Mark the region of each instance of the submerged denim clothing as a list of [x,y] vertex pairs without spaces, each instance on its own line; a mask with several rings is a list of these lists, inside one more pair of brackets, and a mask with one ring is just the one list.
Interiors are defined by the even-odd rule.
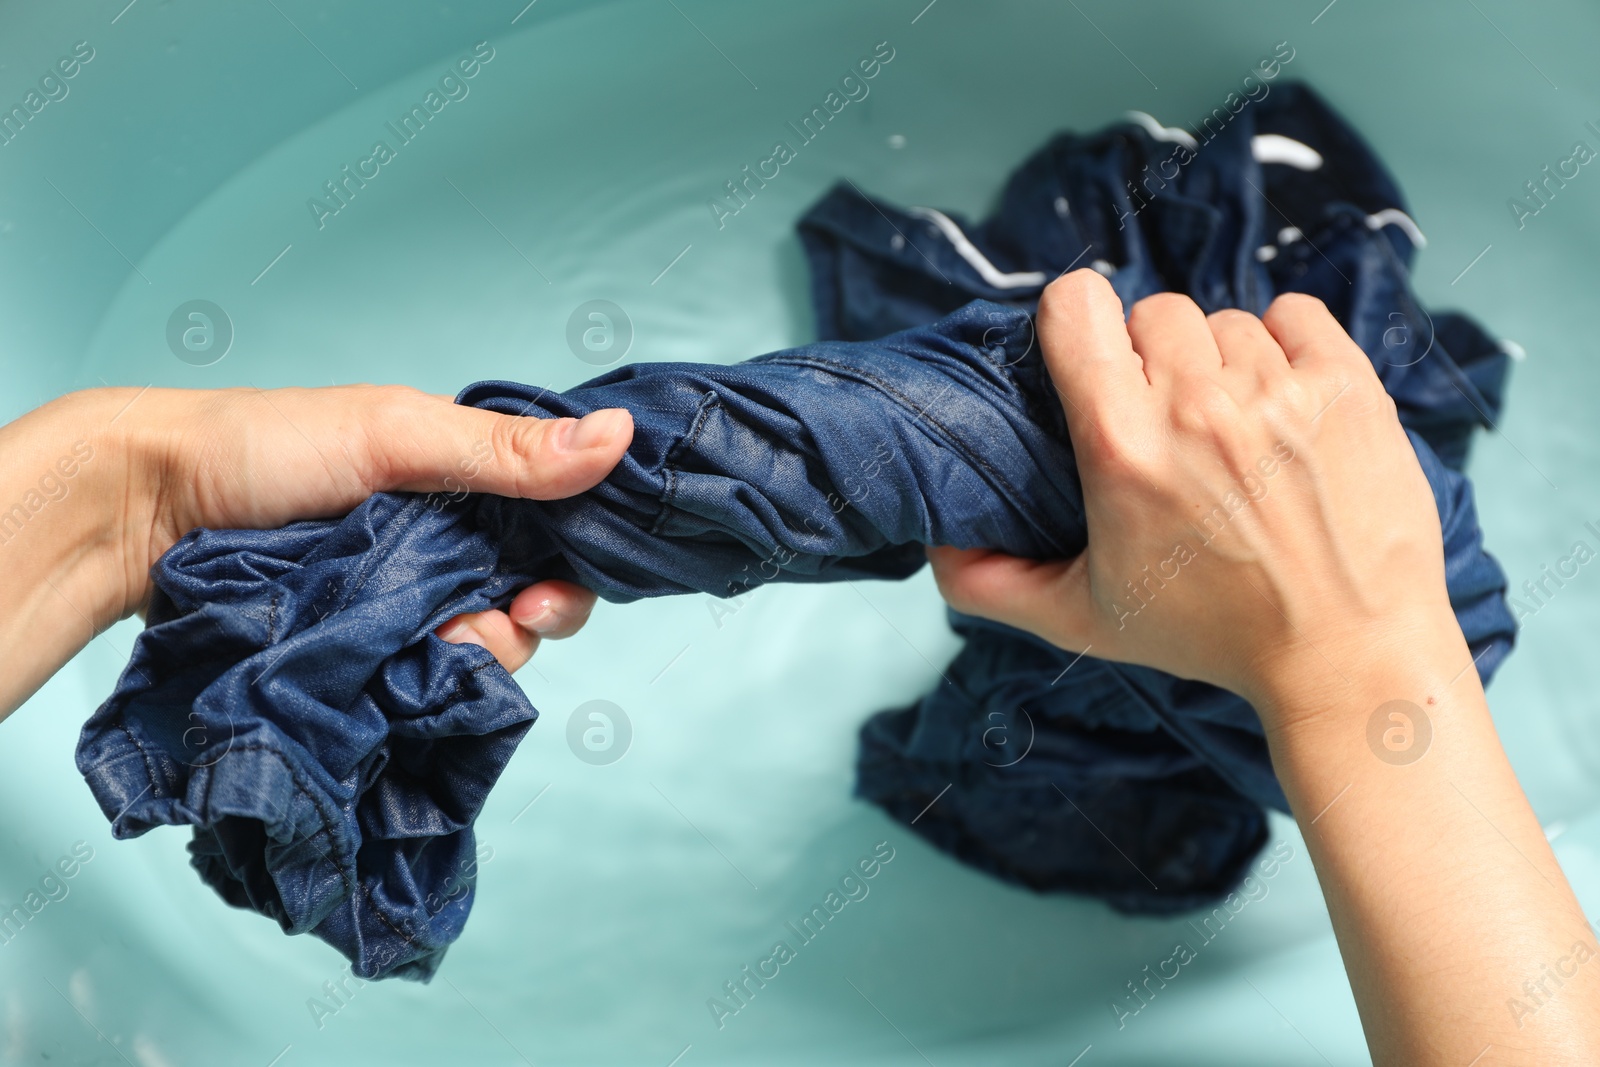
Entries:
[[[1320,297],[1371,358],[1406,427],[1418,431],[1449,466],[1460,470],[1472,429],[1490,425],[1500,406],[1509,357],[1474,323],[1459,314],[1428,315],[1409,288],[1409,270],[1415,251],[1404,196],[1370,148],[1310,88],[1292,83],[1277,86],[1191,154],[1180,142],[1158,140],[1138,125],[1121,125],[1090,135],[1060,134],[1022,164],[1007,182],[994,215],[980,225],[966,225],[959,214],[900,208],[863,197],[852,182],[837,185],[798,224],[809,262],[819,337],[862,341],[936,320],[975,298],[1033,308],[1045,282],[1070,267],[1099,266],[1126,306],[1159,291],[1185,292],[1206,312],[1234,306],[1260,315],[1280,292],[1305,292]],[[1255,161],[1257,139],[1286,138],[1315,150],[1323,162],[1315,170]],[[940,226],[947,225],[970,246],[966,256]]]
[[[767,582],[906,577],[922,564],[922,543],[987,546],[1037,558],[1071,555],[1084,547],[1081,493],[1060,408],[1035,347],[1027,301],[1016,307],[981,300],[881,341],[821,342],[729,367],[662,363],[622,368],[562,395],[502,381],[468,387],[459,402],[514,414],[570,417],[613,405],[632,409],[637,433],[626,457],[604,484],[575,499],[548,502],[378,494],[341,520],[299,523],[274,531],[193,531],[157,562],[148,625],[115,692],[84,726],[77,761],[119,837],[167,824],[192,825],[194,866],[229,901],[275,918],[288,933],[312,932],[350,957],[359,976],[430,977],[471,908],[472,821],[536,711],[484,649],[443,643],[430,631],[449,616],[505,604],[529,580],[556,577],[579,581],[613,602],[695,591],[727,597]],[[1085,659],[1060,677],[1059,653],[1012,631],[960,619],[971,637],[941,691],[897,718],[874,720],[864,736],[861,782],[886,786],[877,799],[899,815],[927,771],[961,777],[915,826],[963,858],[1029,884],[1094,891],[1122,908],[1162,911],[1224,892],[1260,840],[1261,804],[1280,803],[1252,711],[1236,696],[1155,672]],[[1500,570],[1481,549],[1468,485],[1412,435],[1442,517],[1451,599],[1485,675],[1508,651],[1513,631]],[[1327,254],[1360,261],[1371,300],[1410,299],[1382,273],[1398,260],[1364,225],[1347,233],[1370,255],[1325,245]],[[1058,817],[1060,802],[1036,797],[1047,760],[1054,792],[1089,814],[1160,889],[1126,883],[1127,861]],[[989,710],[1041,724],[1030,754],[1009,770],[980,733]],[[840,303],[810,236],[820,302]],[[1214,195],[1233,195],[1246,169]],[[848,294],[873,299],[868,283]],[[1118,821],[1100,822],[1103,801]]]
[[[808,212],[799,227],[811,267],[819,332],[828,338],[868,338],[935,319],[973,298],[1000,300],[1033,310],[1045,282],[1072,267],[1092,264],[1109,278],[1126,306],[1156,291],[1186,292],[1206,311],[1235,306],[1260,314],[1279,292],[1306,292],[1321,297],[1372,360],[1406,427],[1438,452],[1418,448],[1445,517],[1452,601],[1468,635],[1493,636],[1478,669],[1487,681],[1514,636],[1498,568],[1459,546],[1478,541],[1468,488],[1441,468],[1461,469],[1473,429],[1491,424],[1500,407],[1508,360],[1500,345],[1460,314],[1427,315],[1409,289],[1415,230],[1399,190],[1370,149],[1309,89],[1292,83],[1275,89],[1201,144],[1154,121],[1054,139],[1015,171],[990,219],[970,226],[958,215],[877,203],[843,182]],[[940,685],[914,706],[874,717],[862,729],[857,791],[962,860],[1034,889],[1086,891],[1135,912],[1184,911],[1232,888],[1267,835],[1261,806],[1287,810],[1254,713],[1233,696],[1147,670],[1077,658],[1000,624],[951,614],[967,643]]]

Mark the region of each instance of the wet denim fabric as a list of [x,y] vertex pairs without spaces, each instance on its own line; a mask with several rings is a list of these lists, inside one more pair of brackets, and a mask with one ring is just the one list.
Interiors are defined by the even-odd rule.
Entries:
[[[1409,286],[1414,239],[1392,212],[1409,211],[1398,187],[1368,146],[1309,87],[1287,83],[1244,110],[1219,132],[1204,126],[1191,153],[1133,123],[1089,135],[1061,134],[1022,164],[1008,181],[994,215],[978,225],[944,213],[990,268],[989,278],[927,212],[870,200],[852,183],[840,183],[798,225],[811,267],[819,334],[861,340],[933,320],[975,298],[1034,310],[1043,283],[1022,283],[1014,276],[1032,272],[1047,278],[1090,263],[1108,275],[1125,306],[1161,290],[1188,293],[1206,312],[1233,306],[1259,314],[1281,292],[1306,292],[1322,299],[1371,359],[1413,439],[1444,521],[1451,600],[1487,681],[1515,637],[1498,566],[1480,552],[1469,486],[1459,475],[1473,430],[1492,425],[1501,405],[1509,357],[1466,316],[1424,311]],[[952,613],[952,624],[967,640],[942,683],[917,704],[872,718],[862,730],[856,790],[941,848],[984,870],[1034,889],[1084,891],[1131,912],[1174,912],[1198,906],[1232,889],[1267,836],[1263,807],[1287,811],[1255,714],[1233,695],[1146,669],[1077,658],[1008,627]],[[1315,170],[1254,159],[1260,136],[1292,139],[1322,157]]]
[[[168,824],[193,827],[192,863],[224,899],[333,944],[362,976],[429,978],[462,928],[472,903],[473,821],[536,710],[486,650],[441,642],[431,630],[452,615],[505,605],[530,580],[577,580],[612,601],[697,592],[727,597],[767,583],[906,577],[923,565],[922,544],[994,547],[1035,558],[1070,556],[1085,546],[1081,493],[1061,411],[1033,341],[1030,292],[977,294],[949,261],[952,309],[881,294],[928,286],[897,268],[891,236],[836,222],[864,206],[833,195],[806,219],[824,331],[862,338],[824,341],[734,365],[652,364],[621,368],[563,394],[503,381],[468,386],[458,402],[507,413],[551,418],[622,405],[634,412],[636,438],[616,472],[590,493],[556,502],[377,494],[341,520],[305,522],[272,531],[193,530],[157,562],[148,624],[114,693],[88,720],[77,761],[119,838]],[[916,706],[867,724],[859,789],[944,848],[999,875],[1045,888],[1090,891],[1127,910],[1168,911],[1225,893],[1263,837],[1262,805],[1283,806],[1252,710],[1236,695],[1148,670],[1084,659],[1063,675],[1063,654],[1014,631],[958,618],[969,639],[942,686]],[[1456,432],[1439,389],[1412,438],[1441,512],[1452,601],[1485,676],[1508,651],[1514,631],[1499,567],[1482,550],[1468,485],[1416,434]],[[1410,306],[1401,250],[1364,224],[1339,229],[1340,201],[1316,239],[1367,294],[1338,308],[1347,324]],[[1256,208],[1249,223],[1180,246],[1155,233],[1140,238],[1174,265],[1228,242],[1240,252],[1219,293],[1250,281],[1241,306],[1259,307],[1279,282],[1252,257],[1264,222]],[[1083,184],[1072,217],[1105,221],[1125,164],[1092,138],[1054,156],[1102,180]],[[1217,144],[1217,177],[1193,209],[1251,211],[1239,185],[1270,180]],[[989,714],[998,711],[1019,747],[1028,716],[1038,733],[1026,758],[1008,767]],[[1125,296],[1163,283],[1132,257],[1117,272]],[[1050,255],[1076,256],[1075,236],[1039,234]],[[905,330],[873,340],[873,303],[895,308],[882,325]],[[1064,223],[1005,213],[1018,233]],[[1066,817],[1088,812],[1113,846]],[[910,808],[950,786],[920,820]],[[1438,343],[1412,369],[1447,359]],[[930,258],[944,254],[914,232]]]

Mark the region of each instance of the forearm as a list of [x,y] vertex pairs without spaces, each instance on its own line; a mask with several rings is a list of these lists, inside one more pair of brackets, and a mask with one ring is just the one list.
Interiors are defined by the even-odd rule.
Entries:
[[126,451],[115,415],[135,390],[97,390],[63,397],[0,429],[0,454],[6,458],[0,470],[0,590],[7,608],[0,616],[0,719],[9,714],[71,657],[121,614],[127,586],[125,532],[116,521],[128,483]]
[[[1600,950],[1499,744],[1470,655],[1452,618],[1439,619],[1438,636],[1383,650],[1383,659],[1346,665],[1343,679],[1319,656],[1300,673],[1305,682],[1281,687],[1265,700],[1274,761],[1318,872],[1376,1064],[1600,1064],[1600,960]],[[1416,706],[1390,708],[1375,731],[1368,733],[1374,711],[1396,699]]]

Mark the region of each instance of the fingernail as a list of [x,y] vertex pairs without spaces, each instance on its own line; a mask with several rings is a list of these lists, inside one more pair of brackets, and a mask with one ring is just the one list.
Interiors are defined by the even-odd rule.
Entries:
[[477,640],[476,630],[467,622],[458,618],[451,621],[438,628],[435,632],[440,639],[450,643],[464,643]]
[[554,630],[561,624],[561,617],[549,600],[538,602],[528,614],[516,614],[513,621],[524,628],[542,635]]
[[564,421],[559,430],[558,445],[568,451],[580,451],[605,445],[611,442],[631,419],[626,410],[613,408],[594,411],[576,421]]

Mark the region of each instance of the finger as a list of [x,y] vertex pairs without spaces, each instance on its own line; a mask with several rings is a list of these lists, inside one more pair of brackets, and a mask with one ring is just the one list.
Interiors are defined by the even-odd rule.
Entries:
[[1033,561],[983,549],[965,550],[931,546],[926,550],[942,597],[956,610],[1026,630],[1070,651],[1081,651],[1093,642],[1094,621],[1088,593],[1083,555],[1072,561]]
[[1222,360],[1224,376],[1253,390],[1260,381],[1276,373],[1288,373],[1289,365],[1283,351],[1259,319],[1247,312],[1235,309],[1226,309],[1212,313],[1206,320]]
[[566,581],[548,580],[528,587],[520,592],[508,608],[509,618],[519,627],[543,638],[558,639],[568,637],[579,631],[588,620],[596,601],[595,593]]
[[577,419],[543,419],[506,415],[439,401],[437,397],[406,390],[368,408],[363,424],[374,489],[457,493],[476,492],[531,499],[556,499],[585,491],[602,481],[624,454],[632,438],[632,416],[624,409],[600,409]]
[[1356,364],[1370,368],[1370,362],[1321,300],[1305,294],[1288,293],[1277,296],[1262,318],[1264,326],[1281,349],[1293,369],[1323,371],[1348,374]]
[[1162,293],[1147,297],[1136,303],[1129,316],[1127,330],[1133,347],[1142,360],[1147,378],[1154,385],[1170,385],[1176,378],[1196,372],[1214,374],[1221,369],[1222,359],[1204,314],[1190,298],[1177,293]]
[[488,650],[507,671],[514,673],[527,663],[536,649],[540,639],[537,635],[513,623],[505,612],[495,610],[457,616],[439,627],[435,632],[440,639],[453,644],[476,644]]
[[1137,404],[1149,388],[1142,365],[1129,340],[1120,299],[1108,281],[1096,271],[1085,268],[1052,281],[1040,298],[1038,329],[1043,355],[1055,386],[1062,397],[1071,425],[1074,416],[1097,422],[1113,422],[1132,405]]

